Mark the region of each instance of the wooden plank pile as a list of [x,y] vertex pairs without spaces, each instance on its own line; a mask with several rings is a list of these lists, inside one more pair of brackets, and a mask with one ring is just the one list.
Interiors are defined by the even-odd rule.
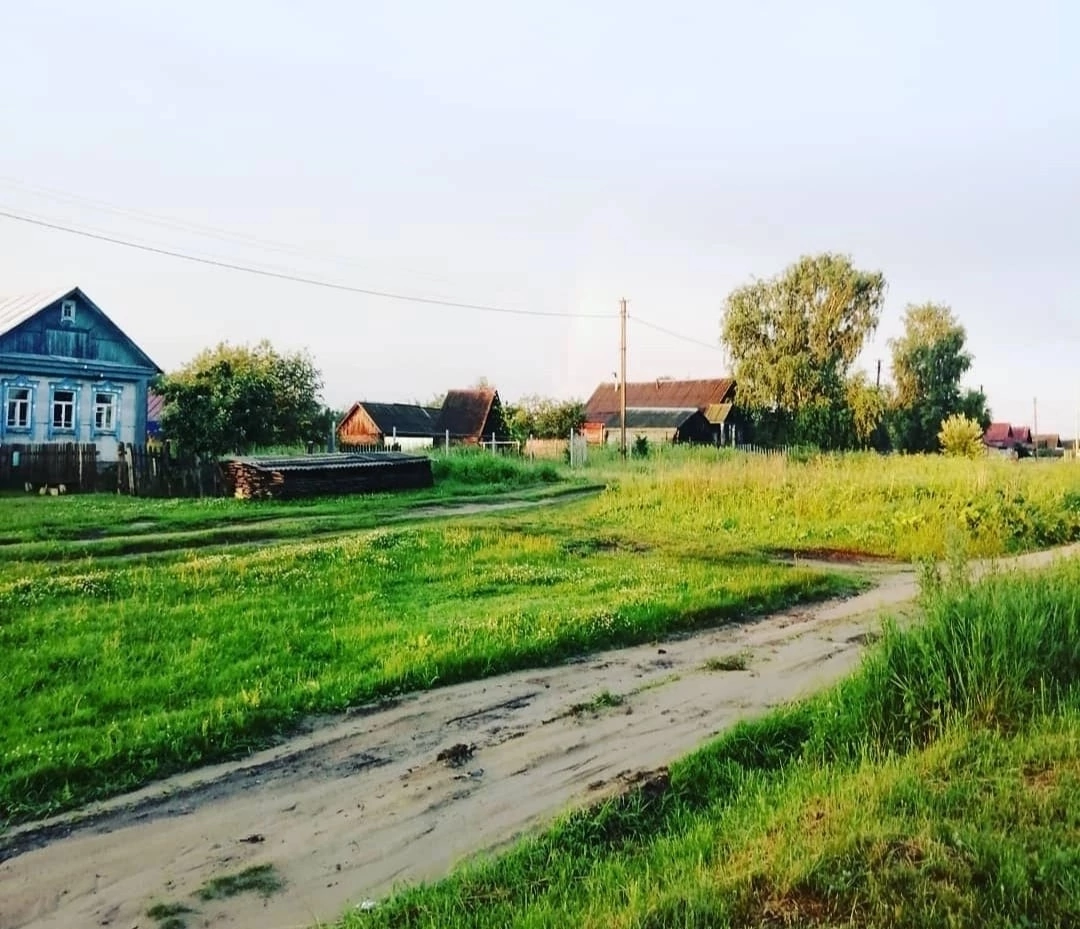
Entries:
[[235,497],[243,499],[290,499],[320,495],[340,495],[425,488],[433,485],[430,459],[426,457],[392,453],[372,454],[339,454],[282,458],[236,458],[224,462],[225,478]]

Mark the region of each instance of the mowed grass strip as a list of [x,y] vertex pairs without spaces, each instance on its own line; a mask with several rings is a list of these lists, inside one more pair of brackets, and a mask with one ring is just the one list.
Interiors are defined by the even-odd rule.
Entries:
[[313,533],[375,525],[381,520],[407,513],[409,509],[432,504],[450,504],[519,495],[526,499],[562,490],[570,492],[583,482],[570,480],[574,476],[549,462],[534,462],[477,452],[435,458],[431,464],[436,486],[424,490],[282,501],[252,501],[230,498],[150,499],[108,494],[74,494],[59,498],[8,492],[0,495],[0,552],[6,560],[77,557],[273,539],[304,538]]
[[331,711],[391,694],[447,684],[518,668],[548,664],[594,649],[649,640],[668,634],[855,589],[856,580],[745,558],[688,555],[680,548],[633,550],[574,544],[556,534],[539,535],[477,524],[449,524],[380,531],[330,542],[281,545],[243,556],[211,555],[163,565],[75,569],[0,583],[0,646],[6,662],[0,681],[0,814],[9,822],[43,815],[143,784],[151,779],[264,746],[307,714]]
[[652,779],[644,789],[572,816],[500,857],[471,864],[438,883],[402,891],[368,913],[346,915],[341,929],[414,929],[452,925],[464,929],[587,927],[594,929],[671,929],[774,926],[1006,927],[1078,925],[1080,916],[1080,563],[1072,561],[1031,576],[1004,575],[976,585],[952,582],[927,591],[923,623],[906,631],[890,628],[857,674],[826,693],[737,728],[671,767],[669,779]]

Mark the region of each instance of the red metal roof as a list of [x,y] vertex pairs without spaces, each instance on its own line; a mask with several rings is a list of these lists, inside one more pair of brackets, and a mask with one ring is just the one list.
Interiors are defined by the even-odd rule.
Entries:
[[[736,381],[729,378],[691,380],[662,380],[643,382],[626,382],[626,405],[637,409],[691,409],[703,410],[709,406],[731,401]],[[603,422],[608,415],[620,411],[619,389],[617,383],[601,383],[586,403],[586,422]]]
[[987,430],[984,436],[984,441],[987,443],[1006,442],[1012,438],[1012,426],[1008,423],[992,423]]

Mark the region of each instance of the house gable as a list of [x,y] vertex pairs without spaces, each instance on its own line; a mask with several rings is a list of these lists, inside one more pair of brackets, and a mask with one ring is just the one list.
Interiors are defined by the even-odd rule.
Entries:
[[395,434],[400,437],[431,438],[435,435],[435,427],[439,414],[439,410],[412,404],[359,402],[353,404],[339,424],[337,430],[339,440],[344,442],[360,440],[361,444],[380,441]]
[[77,287],[65,291],[0,301],[0,359],[6,367],[33,370],[44,360],[54,367],[75,364],[82,366],[89,364],[148,378],[161,373],[161,369],[91,300]]
[[447,393],[440,411],[436,430],[437,434],[449,433],[451,438],[468,442],[477,442],[495,435],[497,440],[505,440],[508,435],[503,415],[501,403],[497,391],[491,388],[476,388],[463,390],[452,390]]

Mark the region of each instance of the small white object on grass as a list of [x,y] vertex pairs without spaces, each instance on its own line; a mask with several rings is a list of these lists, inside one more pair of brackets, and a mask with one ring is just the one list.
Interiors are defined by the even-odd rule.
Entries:
[[375,909],[378,905],[376,901],[370,899],[367,899],[356,905],[356,909],[363,911],[369,911]]

